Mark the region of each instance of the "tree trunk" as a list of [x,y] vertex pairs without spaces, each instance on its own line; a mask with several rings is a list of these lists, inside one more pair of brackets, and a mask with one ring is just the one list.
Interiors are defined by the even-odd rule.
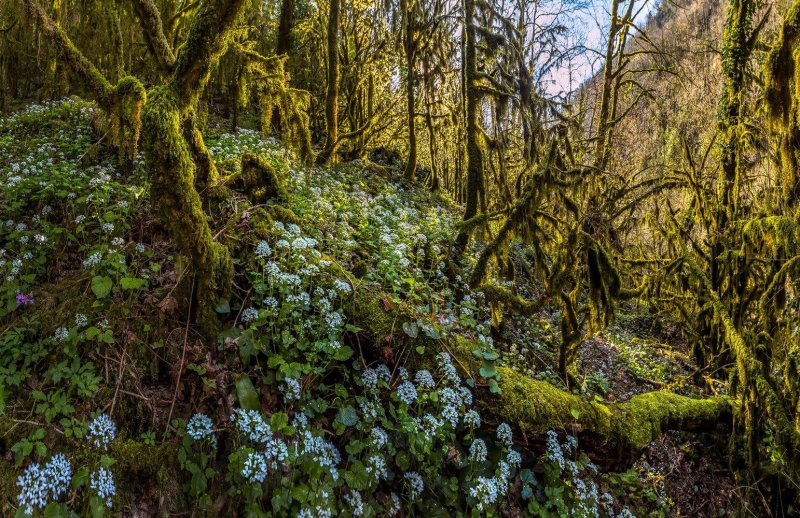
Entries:
[[428,91],[426,102],[426,107],[425,120],[428,133],[428,143],[430,158],[431,173],[428,184],[431,189],[435,191],[440,189],[440,180],[438,170],[436,148],[436,141],[435,130],[431,111],[430,94],[431,87]]
[[294,23],[294,0],[283,0],[281,4],[277,37],[276,52],[277,55],[290,54],[291,46],[291,34]]
[[[276,47],[276,55],[285,55],[290,56],[291,46],[291,34],[293,26],[294,6],[293,0],[283,0],[281,4]],[[279,108],[275,107],[272,112],[271,123],[273,130],[276,134],[281,134],[282,130],[282,122]]]
[[339,34],[340,0],[330,0],[327,30],[327,56],[328,60],[326,106],[326,124],[327,136],[326,145],[317,158],[317,164],[321,165],[336,161],[336,153],[338,145],[338,108],[339,86],[339,58],[338,54]]
[[402,0],[401,5],[404,24],[403,33],[406,62],[406,93],[407,109],[408,141],[408,156],[404,176],[407,181],[412,182],[416,179],[417,153],[417,141],[415,127],[415,72],[416,64],[415,55],[414,30],[412,16],[412,10],[409,4],[410,0]]
[[[466,128],[467,168],[466,190],[465,194],[466,202],[464,221],[471,219],[478,213],[480,197],[484,189],[483,169],[478,130],[478,105],[480,101],[480,96],[476,86],[477,66],[476,32],[474,18],[475,7],[474,0],[465,0],[464,17],[465,30],[464,75],[464,81]],[[468,229],[462,228],[457,237],[454,244],[454,254],[457,259],[467,247],[470,233]]]

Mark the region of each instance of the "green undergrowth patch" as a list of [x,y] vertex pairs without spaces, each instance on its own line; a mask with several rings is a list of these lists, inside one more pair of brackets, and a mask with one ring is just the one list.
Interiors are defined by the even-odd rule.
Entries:
[[[223,330],[215,340],[207,340],[186,320],[191,316],[192,272],[167,239],[151,208],[146,173],[139,158],[123,163],[103,146],[91,125],[94,107],[75,99],[33,106],[0,121],[0,352],[0,371],[0,512],[5,515],[198,514],[298,516],[497,515],[518,511],[543,516],[629,516],[633,500],[616,491],[562,429],[547,435],[545,450],[538,451],[513,431],[519,423],[499,423],[477,398],[500,393],[507,380],[502,365],[513,365],[527,377],[548,378],[548,357],[556,340],[555,315],[539,315],[494,333],[484,295],[445,275],[445,259],[460,216],[451,202],[425,189],[403,185],[400,172],[377,172],[357,161],[326,169],[301,166],[279,143],[244,128],[233,135],[209,128],[205,141],[218,166],[224,187],[209,190],[205,203],[214,236],[231,250],[235,272],[233,295],[215,306]],[[240,173],[243,154],[249,153],[281,183],[280,196],[255,200],[229,179]]]

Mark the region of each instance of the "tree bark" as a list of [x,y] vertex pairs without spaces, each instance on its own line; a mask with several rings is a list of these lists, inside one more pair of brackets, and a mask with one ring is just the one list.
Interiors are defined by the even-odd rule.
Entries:
[[321,165],[336,161],[336,155],[338,144],[338,108],[339,86],[339,58],[338,54],[339,36],[340,0],[329,0],[329,7],[327,31],[327,54],[328,64],[327,75],[326,114],[326,124],[327,138],[325,147],[319,154],[317,158],[317,164]]
[[[477,48],[475,23],[474,19],[475,7],[474,0],[464,0],[465,43],[464,48],[464,87],[466,124],[467,174],[465,194],[466,204],[463,220],[467,221],[477,215],[479,208],[479,200],[484,189],[483,166],[478,131],[478,105],[480,101],[480,95],[476,84],[477,68]],[[468,244],[470,233],[468,229],[462,228],[457,237],[454,244],[454,255],[456,259],[460,257]]]
[[408,136],[408,156],[405,169],[404,176],[407,181],[413,182],[416,178],[417,154],[417,140],[415,128],[415,108],[416,56],[414,23],[412,9],[410,4],[411,0],[401,0],[401,7],[404,25],[403,30],[403,43],[406,61],[406,92]]

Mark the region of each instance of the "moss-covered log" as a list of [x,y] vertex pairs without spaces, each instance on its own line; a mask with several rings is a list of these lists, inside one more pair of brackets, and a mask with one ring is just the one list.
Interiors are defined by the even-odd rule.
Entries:
[[573,433],[587,432],[593,435],[606,437],[623,451],[638,451],[660,436],[662,432],[670,429],[692,431],[709,428],[731,417],[731,404],[729,399],[722,397],[695,399],[665,391],[655,391],[638,395],[625,402],[604,404],[560,390],[547,382],[532,379],[509,368],[502,367],[497,370],[501,374],[499,401],[491,403],[490,409],[497,404],[493,411],[503,418],[514,423],[526,433],[542,433],[551,429],[566,429]]
[[[620,457],[629,458],[667,430],[699,431],[713,428],[717,425],[729,422],[732,412],[731,400],[725,397],[695,399],[665,391],[648,392],[634,397],[625,402],[604,404],[562,390],[544,381],[535,380],[510,368],[499,367],[501,393],[495,395],[487,392],[479,403],[488,414],[513,424],[526,434],[541,434],[548,430],[566,430],[600,440],[589,441],[599,447],[616,449]],[[362,284],[344,307],[354,324],[362,330],[360,334],[362,348],[368,343],[382,359],[390,359],[399,355],[404,351],[411,356],[404,358],[405,364],[417,367],[431,367],[436,353],[445,350],[453,354],[461,368],[474,377],[478,366],[470,351],[480,348],[477,342],[462,336],[454,337],[446,341],[429,338],[421,333],[414,339],[402,332],[402,324],[412,318],[402,306],[393,304],[378,291]],[[426,348],[424,355],[418,355],[414,350],[419,346]]]

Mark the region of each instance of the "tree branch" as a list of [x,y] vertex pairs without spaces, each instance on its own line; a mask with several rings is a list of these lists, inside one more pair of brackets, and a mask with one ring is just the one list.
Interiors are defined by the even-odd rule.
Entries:
[[196,14],[187,39],[177,57],[176,64],[171,86],[175,91],[182,110],[186,110],[196,105],[198,99],[210,77],[211,71],[227,48],[233,27],[240,16],[245,0],[206,0]]
[[172,72],[175,66],[176,59],[171,46],[164,33],[160,12],[153,0],[132,0],[134,8],[141,25],[147,43],[157,62],[160,69],[164,72],[168,74]]
[[86,86],[94,95],[97,101],[104,109],[109,110],[112,106],[113,87],[103,74],[94,66],[72,42],[66,34],[52,19],[36,0],[20,0],[28,16],[32,18],[37,26],[45,35],[48,39],[52,40],[59,55],[84,82]]

